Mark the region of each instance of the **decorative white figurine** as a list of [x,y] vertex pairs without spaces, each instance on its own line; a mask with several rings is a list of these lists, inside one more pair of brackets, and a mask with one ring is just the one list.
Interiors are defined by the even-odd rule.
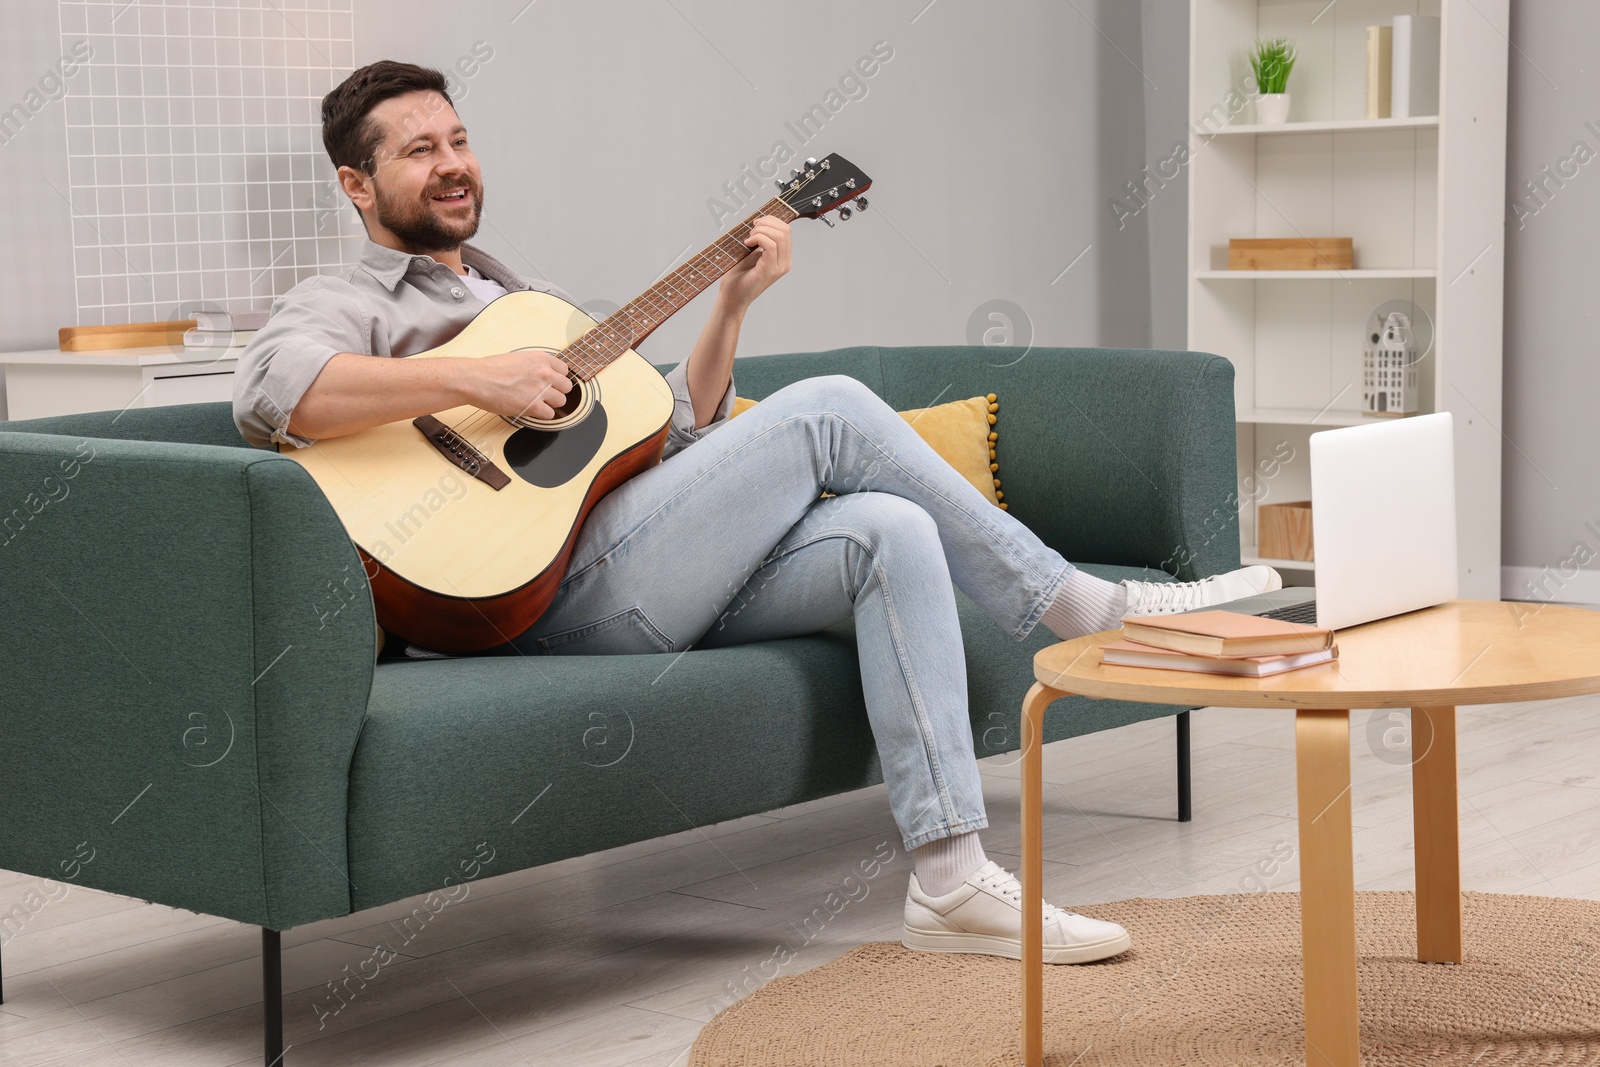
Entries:
[[1374,329],[1370,323],[1364,346],[1363,386],[1364,412],[1371,415],[1390,416],[1408,416],[1418,413],[1418,383],[1416,350],[1410,321],[1403,312],[1391,312],[1379,328]]

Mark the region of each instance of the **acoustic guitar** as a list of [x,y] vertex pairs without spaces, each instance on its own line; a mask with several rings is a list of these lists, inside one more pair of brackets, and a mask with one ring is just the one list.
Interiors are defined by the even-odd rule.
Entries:
[[660,460],[674,406],[669,385],[634,348],[649,334],[753,251],[743,244],[756,217],[820,218],[837,207],[842,218],[865,208],[870,179],[838,155],[811,161],[778,184],[780,194],[600,323],[566,300],[538,291],[511,292],[494,300],[449,342],[405,358],[476,357],[527,349],[555,352],[568,366],[573,387],[553,419],[505,417],[467,405],[286,451],[320,486],[364,560],[380,624],[392,634],[426,647],[453,652],[479,651],[504,643],[533,625],[553,601],[585,517],[605,493]]

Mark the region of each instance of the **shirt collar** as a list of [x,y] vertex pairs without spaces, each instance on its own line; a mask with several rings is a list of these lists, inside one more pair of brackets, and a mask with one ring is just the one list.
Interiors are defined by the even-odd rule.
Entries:
[[[388,290],[393,292],[406,274],[415,266],[423,268],[436,262],[430,257],[396,250],[366,239],[360,261],[361,267]],[[483,275],[499,283],[509,291],[538,287],[522,278],[495,258],[469,244],[462,244],[461,249],[464,264],[474,267]]]

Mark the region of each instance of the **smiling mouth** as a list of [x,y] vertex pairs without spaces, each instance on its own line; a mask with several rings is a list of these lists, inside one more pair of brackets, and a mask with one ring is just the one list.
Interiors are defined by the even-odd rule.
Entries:
[[432,201],[447,204],[453,204],[469,200],[468,190],[462,187],[431,197]]

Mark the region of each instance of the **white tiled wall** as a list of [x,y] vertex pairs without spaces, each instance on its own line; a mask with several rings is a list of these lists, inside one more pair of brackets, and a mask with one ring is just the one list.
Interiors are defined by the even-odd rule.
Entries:
[[70,84],[65,102],[78,324],[83,325],[179,318],[198,307],[234,310],[262,308],[301,279],[352,261],[362,228],[336,184],[320,140],[320,98],[355,67],[351,0],[59,0],[63,53],[87,39],[93,56]]

